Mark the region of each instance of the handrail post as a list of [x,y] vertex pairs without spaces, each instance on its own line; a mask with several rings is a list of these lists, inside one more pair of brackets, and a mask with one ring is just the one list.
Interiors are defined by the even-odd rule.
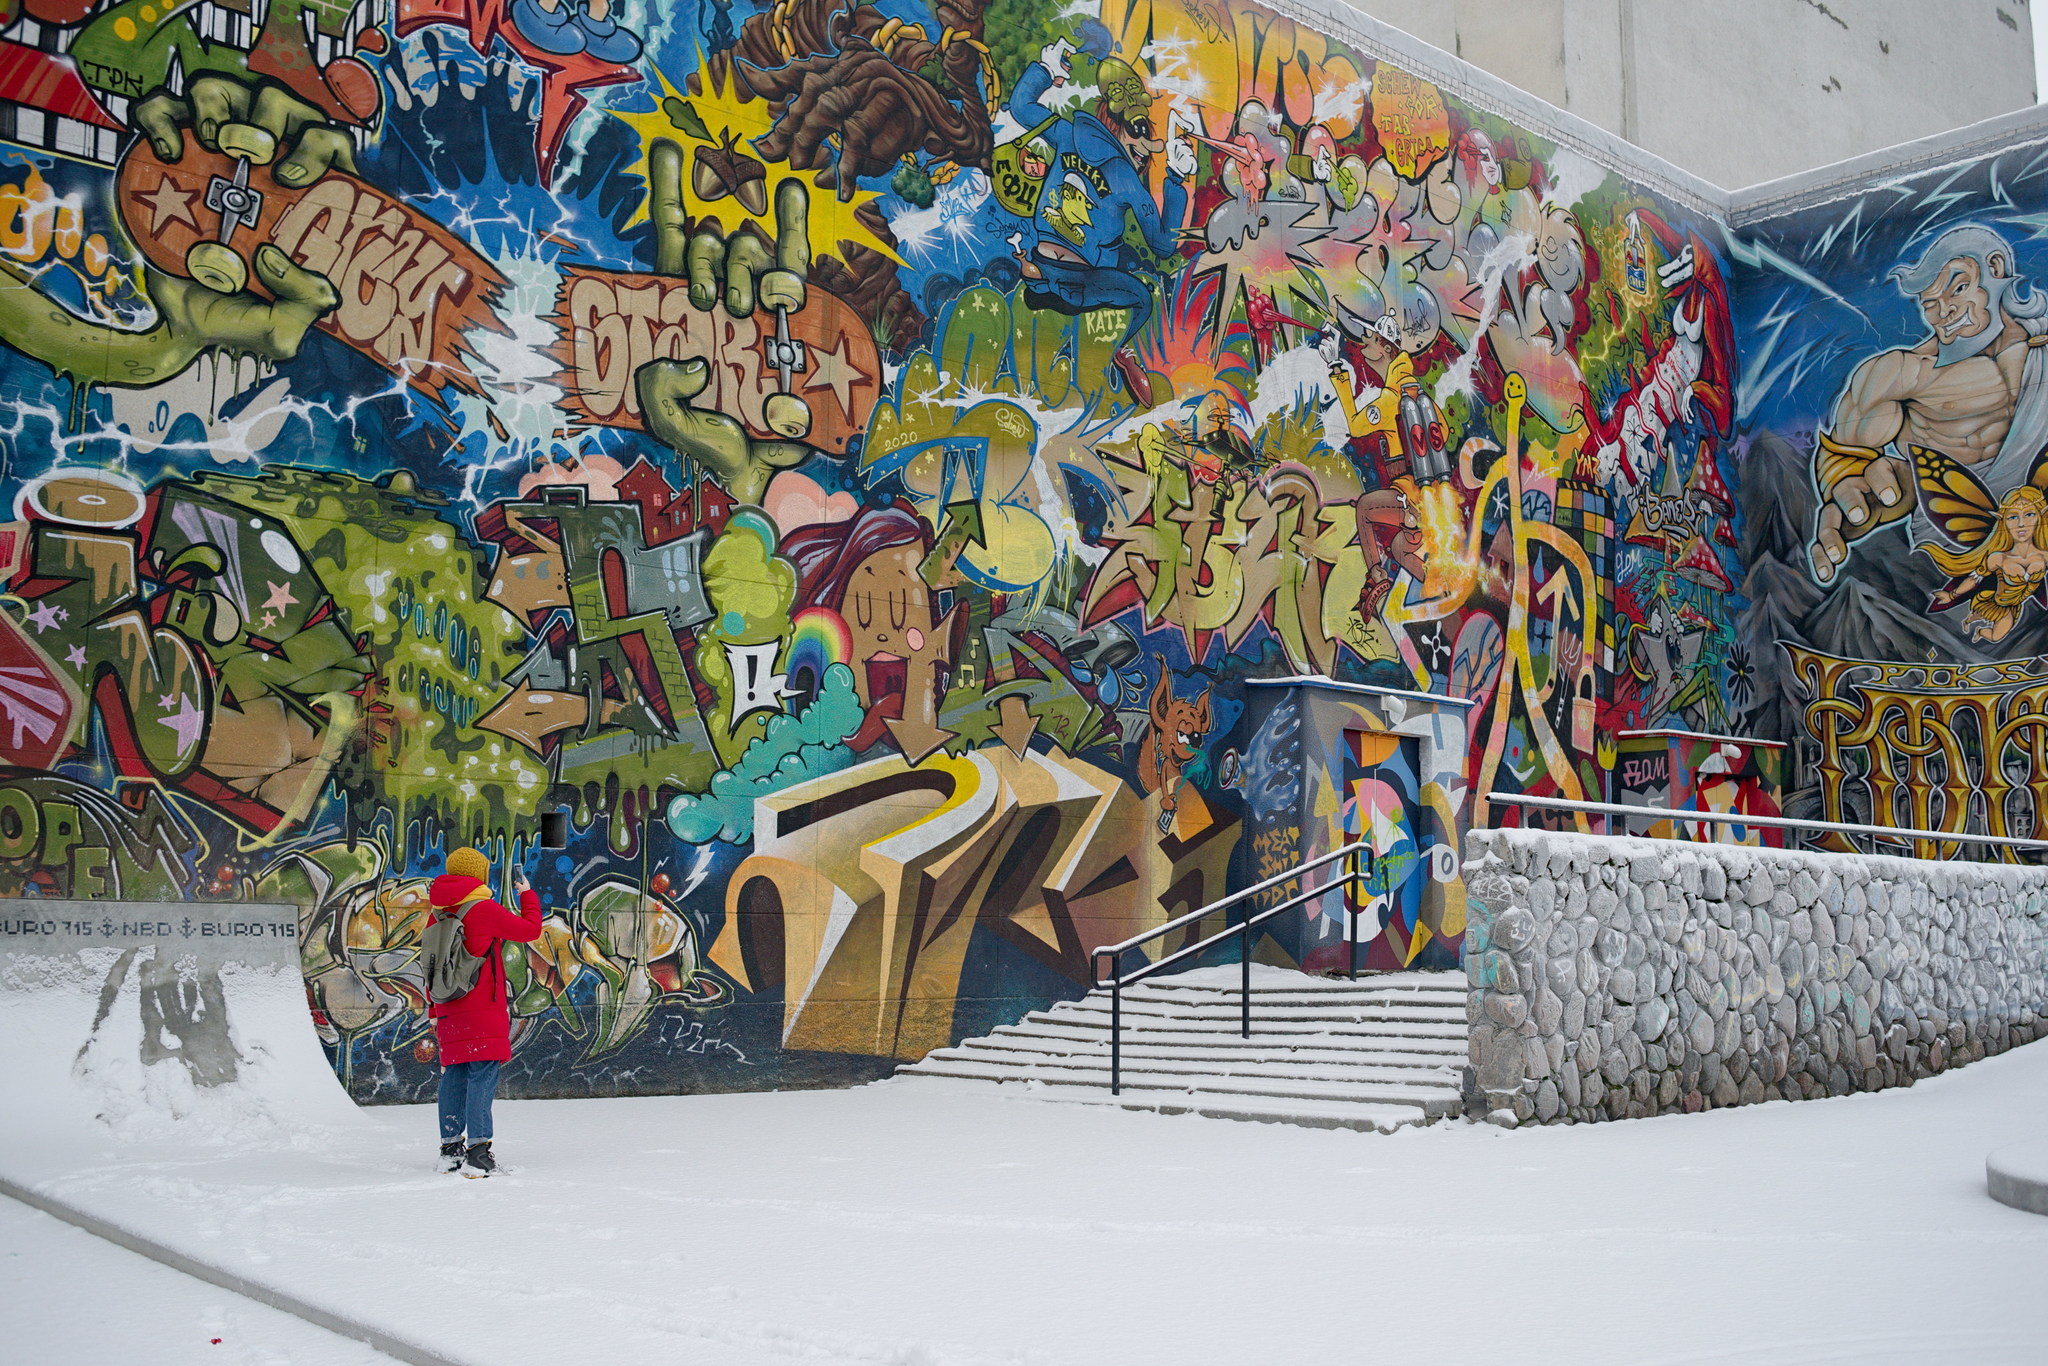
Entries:
[[[1091,951],[1091,992],[1108,988],[1111,994],[1111,1095],[1121,1095],[1121,994],[1124,984],[1141,982],[1186,957],[1218,951],[1231,936],[1238,938],[1240,953],[1240,1031],[1243,1038],[1250,1038],[1250,1000],[1253,929],[1294,908],[1317,903],[1348,880],[1355,884],[1368,875],[1373,856],[1370,847],[1353,842],[1302,864],[1119,944],[1099,947]],[[1232,906],[1289,882],[1299,885],[1313,870],[1340,863],[1350,870],[1319,886],[1311,885],[1257,913],[1247,904],[1237,927],[1229,926],[1227,914],[1222,928],[1125,974],[1122,970],[1122,957],[1147,942],[1200,923]],[[1105,959],[1110,963],[1110,978],[1105,982],[1102,969]]]
[[1112,1015],[1111,1064],[1112,1096],[1120,1095],[1120,1019],[1121,987],[1120,954],[1114,963],[1114,975],[1112,981]]
[[1359,856],[1355,851],[1347,859],[1346,905],[1348,936],[1348,980],[1355,982],[1357,974],[1358,940],[1358,923],[1361,907],[1363,890],[1359,877]]
[[1249,995],[1250,988],[1251,914],[1248,907],[1242,919],[1240,935],[1241,953],[1241,1036],[1248,1039],[1250,1034]]

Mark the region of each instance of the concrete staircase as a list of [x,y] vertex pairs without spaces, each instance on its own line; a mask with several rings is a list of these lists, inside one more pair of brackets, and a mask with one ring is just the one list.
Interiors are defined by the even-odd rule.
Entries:
[[1228,1118],[1385,1132],[1462,1113],[1461,1072],[1467,1061],[1466,980],[1459,972],[1381,974],[1351,982],[1254,965],[1251,1038],[1239,1037],[1239,968],[1210,968],[1157,978],[1124,989],[1121,1096],[1110,1096],[1110,998],[1103,990],[1041,1012],[898,1069],[897,1077],[995,1085],[1031,1098]]

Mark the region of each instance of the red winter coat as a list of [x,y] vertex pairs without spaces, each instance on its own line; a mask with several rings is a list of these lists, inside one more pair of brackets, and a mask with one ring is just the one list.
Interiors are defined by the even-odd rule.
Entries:
[[[542,910],[536,893],[529,888],[521,893],[522,914],[516,915],[492,899],[478,899],[462,913],[467,951],[484,960],[475,987],[454,1001],[430,1006],[442,1065],[452,1065],[474,1061],[510,1061],[508,989],[501,947],[502,941],[533,942],[542,934]],[[435,879],[428,890],[435,921],[483,884],[474,878],[445,874]]]

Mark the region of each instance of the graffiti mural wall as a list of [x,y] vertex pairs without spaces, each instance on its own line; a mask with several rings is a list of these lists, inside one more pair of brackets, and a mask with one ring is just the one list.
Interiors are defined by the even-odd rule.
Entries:
[[[434,1070],[415,957],[429,880],[453,841],[528,862],[550,911],[543,938],[513,954],[516,1094],[744,1088],[849,1081],[1086,989],[1089,949],[1206,904],[1287,852],[1368,830],[1384,840],[1373,965],[1455,964],[1463,921],[1456,835],[1496,791],[1602,798],[1621,729],[1731,730],[1760,705],[1779,661],[1742,632],[1733,472],[1738,358],[1718,226],[1367,52],[1240,0],[694,2],[5,0],[0,9],[0,451],[12,520],[0,530],[0,894],[288,902],[303,908],[308,995],[337,1067],[359,1098],[420,1098]],[[1952,570],[2002,658],[2034,637],[2028,535]],[[1302,675],[1445,699],[1417,712],[1358,694],[1340,725],[1249,714],[1247,680]],[[1261,950],[1322,967],[1328,938],[1306,919]],[[567,846],[538,848],[542,815],[566,813]],[[1328,792],[1298,793],[1303,756],[1328,769]]]
[[[1748,733],[1792,744],[1798,757],[1794,813],[1926,830],[2040,835],[2048,812],[2048,662],[2048,354],[2048,298],[2034,282],[2048,266],[2040,241],[2048,149],[2027,145],[1812,207],[1736,233],[1745,355],[1740,404],[1745,609],[1738,635],[1756,680],[1744,713]],[[1888,848],[1934,858],[1986,851],[1923,839]]]

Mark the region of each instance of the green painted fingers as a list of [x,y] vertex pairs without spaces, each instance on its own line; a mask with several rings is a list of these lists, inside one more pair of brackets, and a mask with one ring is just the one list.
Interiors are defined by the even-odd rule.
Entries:
[[193,80],[185,97],[159,93],[144,100],[134,108],[134,121],[161,160],[176,162],[183,156],[182,130],[190,128],[202,149],[247,158],[253,165],[270,165],[282,146],[291,150],[270,172],[278,183],[297,189],[313,183],[333,169],[356,172],[352,140],[347,132],[330,124],[324,112],[277,85],[254,86],[222,76],[208,75]]
[[[733,319],[753,319],[766,332],[773,332],[779,320],[756,313],[796,312],[805,307],[811,256],[808,234],[809,188],[794,178],[781,180],[774,193],[775,236],[772,243],[749,221],[728,235],[712,217],[691,225],[684,200],[684,153],[675,142],[658,140],[649,153],[650,215],[656,230],[656,271],[686,278],[691,306],[706,313],[721,307]],[[812,426],[809,405],[795,393],[779,392],[766,398],[760,422],[776,437],[756,438],[738,418],[699,404],[711,386],[711,368],[703,358],[655,360],[637,370],[634,383],[647,430],[685,459],[711,472],[739,502],[759,504],[774,473],[800,464],[814,452],[804,441]]]
[[[295,264],[281,249],[265,243],[254,250],[249,267],[270,298],[249,291],[241,257],[223,247],[215,255],[233,258],[185,279],[145,267],[145,288],[159,315],[155,326],[138,332],[114,327],[77,315],[39,290],[30,271],[0,260],[0,339],[81,383],[143,388],[171,379],[208,350],[281,362],[296,356],[309,329],[338,304],[332,282]],[[252,85],[215,74],[196,78],[184,98],[160,93],[137,104],[133,119],[160,159],[173,162],[183,158],[186,128],[204,149],[272,166],[272,177],[291,188],[311,185],[332,170],[356,170],[349,134],[329,124],[323,112],[276,85]]]

